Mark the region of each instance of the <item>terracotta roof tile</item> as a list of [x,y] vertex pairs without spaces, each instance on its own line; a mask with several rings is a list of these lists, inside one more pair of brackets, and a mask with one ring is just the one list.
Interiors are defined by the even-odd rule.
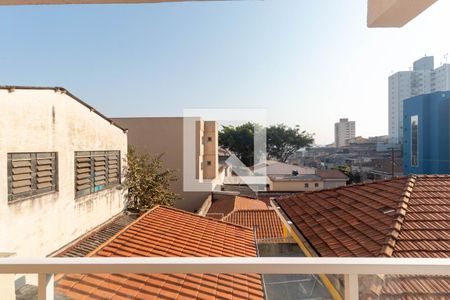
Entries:
[[[348,256],[369,257],[373,256],[450,258],[450,175],[422,175],[343,187],[324,191],[305,193],[276,200],[281,207],[319,256]],[[380,299],[447,299],[450,288],[450,278],[435,276],[385,276],[385,283],[381,288]]]
[[207,213],[207,216],[219,219],[221,219],[225,217],[232,212],[238,210],[256,210],[269,209],[268,205],[263,201],[246,197],[238,196],[234,196],[230,197],[224,197],[213,201]]
[[283,226],[282,222],[274,210],[243,210],[235,211],[223,219],[224,221],[232,223],[237,224],[255,229],[257,238],[260,239],[279,238],[283,238]]
[[98,228],[93,230],[79,240],[74,243],[61,251],[52,256],[59,257],[82,257],[87,255],[93,251],[111,238],[118,233],[122,229],[136,220],[136,217],[132,215],[122,214],[114,218]]
[[281,198],[276,201],[304,235],[320,256],[378,256],[381,250],[382,245],[392,223],[392,215],[383,213],[390,210],[395,211],[407,180],[405,177],[391,181],[386,181],[371,183],[363,185],[356,185],[321,191],[304,193]]
[[[253,231],[249,228],[203,217],[171,208],[156,207],[126,228],[93,252],[89,256],[107,257],[109,256],[132,257],[211,256],[256,256],[256,251]],[[242,299],[264,299],[260,274],[251,274],[230,275],[226,274],[215,275],[209,274],[92,274],[85,275],[72,274],[67,274],[57,281],[56,288],[57,293],[73,299],[89,298],[104,299]]]

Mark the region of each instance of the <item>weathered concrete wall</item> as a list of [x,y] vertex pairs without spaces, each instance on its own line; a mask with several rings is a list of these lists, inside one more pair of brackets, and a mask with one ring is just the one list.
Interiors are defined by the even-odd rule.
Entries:
[[[121,126],[128,129],[128,138],[129,144],[135,146],[137,151],[141,153],[147,153],[154,155],[164,153],[162,158],[164,162],[165,167],[175,170],[178,180],[171,183],[171,189],[179,195],[179,199],[175,202],[175,207],[189,211],[195,211],[199,210],[211,191],[207,192],[197,192],[191,191],[185,192],[183,188],[183,131],[184,121],[183,117],[145,117],[143,118],[112,118],[112,120]],[[196,144],[196,157],[191,159],[196,161],[195,168],[196,166],[195,174],[202,181],[204,172],[200,172],[202,161],[205,168],[207,164],[203,161],[204,157],[204,147],[202,141],[204,136],[205,126],[204,122],[198,122],[196,126],[195,140]]]
[[[17,89],[12,92],[0,88],[0,223],[0,252],[15,252],[17,257],[44,257],[68,243],[120,212],[124,205],[124,191],[116,187],[75,199],[74,176],[74,151],[82,151],[121,150],[122,162],[127,150],[127,135],[120,129],[66,94],[51,89],[43,90],[29,90]],[[7,176],[7,154],[17,152],[58,152],[58,191],[48,194],[20,200],[14,203],[8,203]]]

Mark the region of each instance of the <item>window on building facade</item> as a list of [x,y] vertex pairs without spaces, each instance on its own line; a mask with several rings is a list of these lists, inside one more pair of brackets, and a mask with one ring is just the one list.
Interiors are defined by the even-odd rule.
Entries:
[[211,161],[207,161],[207,165],[210,166],[211,166],[212,162],[211,164]]
[[99,191],[115,185],[120,184],[120,151],[88,151],[84,152],[75,152],[75,195],[78,197]]
[[315,183],[315,187],[319,187],[319,184],[317,183]]
[[418,138],[419,140],[418,131],[418,117],[419,116],[415,115],[411,117],[411,166],[416,167],[418,166]]
[[212,142],[212,137],[209,137],[207,138],[208,142]]
[[305,188],[308,188],[309,186],[308,182],[307,184],[306,182],[304,185]]
[[8,193],[8,201],[11,202],[33,196],[57,191],[58,180],[57,167],[57,154],[54,152],[48,152],[44,153],[8,153],[7,158]]

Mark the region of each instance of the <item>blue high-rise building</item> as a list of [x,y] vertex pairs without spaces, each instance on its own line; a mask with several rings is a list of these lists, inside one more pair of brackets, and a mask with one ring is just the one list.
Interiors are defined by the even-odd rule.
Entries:
[[403,131],[403,146],[404,174],[450,174],[450,125],[449,121],[450,113],[450,91],[446,92],[437,92],[417,96],[404,100],[403,121],[404,126]]

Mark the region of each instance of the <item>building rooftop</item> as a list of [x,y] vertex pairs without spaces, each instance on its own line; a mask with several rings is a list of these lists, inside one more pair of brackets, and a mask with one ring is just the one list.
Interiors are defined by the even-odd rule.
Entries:
[[[111,239],[86,256],[95,257],[248,257],[253,257],[257,256],[254,233],[252,229],[213,219],[200,216],[172,208],[158,206],[148,212],[121,231]],[[90,298],[165,299],[264,299],[260,274],[221,274],[217,275],[209,274],[128,274],[124,275],[114,274],[66,274],[56,281],[56,292],[66,297],[77,299],[84,297]]]
[[57,257],[82,257],[86,256],[114,236],[121,230],[135,221],[137,217],[134,215],[122,213],[121,214],[108,221],[108,222],[91,231],[87,234],[82,236],[81,238],[59,251],[58,251],[52,256]]
[[[450,175],[420,175],[355,185],[320,191],[298,194],[278,199],[277,203],[318,256],[357,257],[413,257],[450,258]],[[380,294],[383,299],[419,299],[419,295],[427,299],[444,299],[441,292],[450,288],[450,278],[437,276],[433,277],[413,276],[386,276]]]
[[338,170],[331,169],[329,170],[317,170],[316,173],[319,176],[323,179],[338,179],[347,180],[348,178],[345,174]]
[[230,197],[222,197],[216,200],[213,200],[211,205],[207,213],[207,217],[212,217],[217,219],[221,219],[225,217],[234,211],[243,210],[268,210],[269,208],[267,204],[263,201],[246,197],[240,196],[232,196]]
[[88,104],[70,92],[66,89],[62,87],[55,87],[33,86],[6,86],[0,85],[0,90],[8,90],[9,92],[13,92],[16,90],[49,90],[67,95],[84,106],[88,108],[91,112],[93,112],[113,125],[125,132],[128,130],[120,126],[104,115]]
[[322,178],[319,176],[315,174],[301,174],[297,175],[279,175],[269,176],[272,181],[320,181]]
[[233,212],[223,219],[224,221],[232,223],[241,225],[246,227],[255,228],[256,236],[258,240],[278,238],[283,238],[283,225],[281,220],[278,216],[275,210],[262,209],[264,210],[241,210]]
[[314,168],[307,167],[289,164],[277,161],[272,160],[268,160],[265,164],[258,164],[253,166],[252,169],[255,173],[257,173],[263,169],[266,168],[266,173],[268,176],[271,175],[291,175],[293,171],[297,171],[299,175],[300,174],[314,174],[315,170]]

